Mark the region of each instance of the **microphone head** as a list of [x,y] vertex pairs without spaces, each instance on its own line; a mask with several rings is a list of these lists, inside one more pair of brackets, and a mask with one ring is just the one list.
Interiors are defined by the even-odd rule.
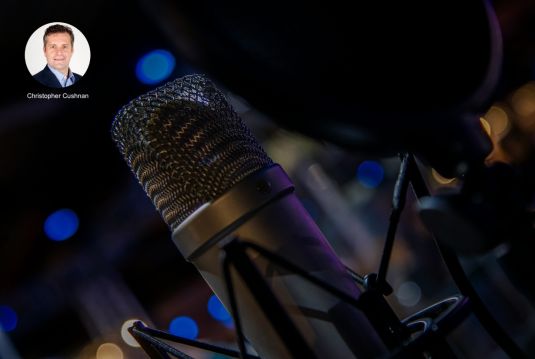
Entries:
[[118,112],[112,124],[112,136],[124,158],[167,224],[173,230],[199,207],[214,200],[250,174],[273,164],[270,159],[220,91],[214,85],[211,81],[201,75],[189,75],[170,82],[131,101]]

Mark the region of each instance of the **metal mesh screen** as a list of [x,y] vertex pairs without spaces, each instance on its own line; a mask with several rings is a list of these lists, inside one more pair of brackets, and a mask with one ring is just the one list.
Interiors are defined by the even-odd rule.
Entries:
[[135,99],[123,107],[115,117],[112,127],[112,137],[128,164],[166,222],[173,230],[185,219],[200,206],[217,198],[251,173],[273,164],[270,159],[219,90],[215,88],[214,84],[202,75],[190,75],[170,82]]

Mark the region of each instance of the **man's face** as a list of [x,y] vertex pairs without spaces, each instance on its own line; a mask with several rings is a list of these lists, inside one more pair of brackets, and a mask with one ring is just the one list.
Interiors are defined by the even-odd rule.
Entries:
[[49,34],[46,38],[46,43],[44,48],[44,52],[47,60],[48,65],[64,73],[68,73],[69,64],[73,51],[70,35],[67,33],[55,33]]

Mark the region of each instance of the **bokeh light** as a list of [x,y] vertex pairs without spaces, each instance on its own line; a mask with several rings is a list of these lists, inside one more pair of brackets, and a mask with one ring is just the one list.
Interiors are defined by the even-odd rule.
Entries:
[[431,168],[431,172],[433,180],[439,184],[444,185],[454,184],[455,183],[457,179],[455,178],[448,178],[443,176],[439,173],[433,168]]
[[535,113],[535,82],[530,82],[519,89],[514,93],[511,100],[512,106],[514,108],[515,112],[522,116],[529,116]]
[[196,321],[191,318],[187,316],[181,316],[174,318],[171,322],[169,326],[169,332],[174,335],[185,338],[192,339],[196,339],[199,333],[199,329]]
[[311,199],[306,197],[301,197],[300,200],[303,206],[307,211],[310,216],[314,221],[318,221],[320,217],[320,209],[319,209],[317,204]]
[[229,326],[232,322],[232,317],[230,314],[221,302],[216,295],[212,295],[208,301],[208,311],[211,316],[215,319]]
[[420,302],[422,296],[422,292],[420,286],[416,283],[411,281],[407,281],[399,285],[395,293],[396,298],[400,304],[406,307],[412,307],[416,305]]
[[[125,321],[122,326],[121,329],[121,336],[124,342],[128,345],[132,347],[140,347],[140,346],[136,339],[132,336],[128,330],[129,328],[133,326],[134,323],[140,321],[139,319],[130,319]],[[146,324],[141,321],[144,325]]]
[[45,221],[44,226],[44,231],[48,238],[55,241],[62,241],[67,239],[71,237],[75,234],[78,229],[79,221],[78,217],[75,212],[70,209],[65,208],[56,211],[49,215]]
[[384,178],[384,170],[380,163],[373,161],[370,160],[362,162],[358,167],[357,172],[357,179],[360,184],[367,188],[377,188],[382,182]]
[[483,128],[489,137],[492,133],[491,125],[490,124],[485,118],[481,117],[480,118],[480,122]]
[[510,126],[510,122],[509,117],[506,111],[502,107],[498,106],[492,106],[489,110],[484,116],[484,118],[489,124],[491,128],[491,132],[498,137],[502,137],[504,135],[508,132]]
[[174,70],[176,62],[174,56],[168,51],[160,49],[156,49],[146,54],[140,58],[136,66],[136,75],[139,81],[145,84],[151,85],[156,84],[168,78]]
[[115,344],[111,343],[104,343],[98,347],[96,355],[96,359],[123,359],[124,357],[123,351],[122,351],[120,347]]
[[16,328],[18,320],[17,314],[16,313],[11,307],[4,305],[0,305],[0,326],[4,331],[8,332],[12,331]]

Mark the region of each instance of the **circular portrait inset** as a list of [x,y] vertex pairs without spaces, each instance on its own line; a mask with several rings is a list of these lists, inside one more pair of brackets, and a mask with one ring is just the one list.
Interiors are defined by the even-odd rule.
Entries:
[[44,25],[35,30],[28,40],[25,51],[25,60],[28,69],[33,78],[45,86],[52,88],[63,88],[68,87],[78,82],[86,72],[90,61],[90,48],[87,40],[83,34],[75,27],[69,24],[61,22],[52,22]]

